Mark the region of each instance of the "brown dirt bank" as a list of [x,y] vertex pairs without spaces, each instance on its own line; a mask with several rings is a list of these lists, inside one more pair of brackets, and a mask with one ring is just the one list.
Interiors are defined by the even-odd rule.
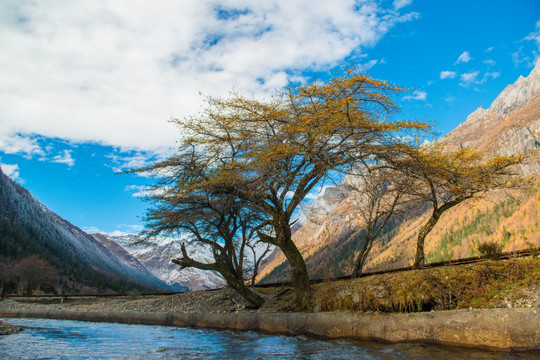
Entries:
[[363,340],[374,340],[390,342],[421,342],[445,345],[471,347],[502,351],[540,350],[540,312],[536,309],[480,309],[401,314],[367,314],[336,312],[308,313],[242,313],[220,314],[195,314],[164,312],[111,312],[65,311],[41,308],[43,309],[0,310],[0,316],[6,317],[50,318],[89,321],[129,323],[219,329],[250,330],[291,335],[306,334],[327,338],[347,338]]

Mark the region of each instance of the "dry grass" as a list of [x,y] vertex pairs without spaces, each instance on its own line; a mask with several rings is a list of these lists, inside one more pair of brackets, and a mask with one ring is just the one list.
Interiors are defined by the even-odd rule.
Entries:
[[471,307],[475,308],[498,307],[505,305],[504,300],[523,297],[524,292],[534,294],[534,289],[540,289],[540,258],[530,258],[505,261],[488,261],[476,264],[421,270],[374,276],[353,280],[319,284],[314,287],[314,311],[354,310],[359,311],[406,312],[467,308]]

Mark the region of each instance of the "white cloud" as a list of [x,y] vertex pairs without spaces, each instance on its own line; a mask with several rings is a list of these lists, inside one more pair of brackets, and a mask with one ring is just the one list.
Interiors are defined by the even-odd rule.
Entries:
[[[148,166],[154,162],[165,160],[171,154],[173,149],[162,149],[155,153],[145,151],[123,152],[116,152],[106,156],[111,160],[111,167],[115,173],[119,173]],[[148,177],[154,176],[150,173],[137,173],[137,176]]]
[[483,84],[489,80],[491,79],[495,79],[499,77],[500,75],[500,73],[498,72],[488,72],[484,74],[484,75],[480,81],[478,81],[479,84]]
[[[181,118],[200,111],[202,102],[199,92],[216,96],[223,95],[233,87],[238,91],[256,96],[267,95],[287,84],[288,77],[300,74],[304,69],[325,70],[340,64],[347,57],[360,55],[365,47],[373,46],[397,23],[417,18],[415,13],[401,14],[391,5],[385,9],[375,0],[362,1],[348,0],[299,2],[274,0],[242,3],[235,0],[212,0],[160,1],[158,6],[153,2],[99,2],[88,0],[73,2],[57,0],[44,1],[7,0],[0,2],[0,47],[0,86],[2,93],[0,100],[0,138],[14,134],[35,134],[78,142],[89,141],[126,148],[151,150],[173,146],[180,135],[168,121],[171,116]],[[395,7],[404,7],[408,1],[396,1]]]
[[48,139],[35,135],[26,135],[18,134],[10,135],[0,134],[0,153],[21,155],[27,159],[37,157],[39,161],[46,162],[50,162],[66,164],[70,167],[74,165],[75,161],[71,154],[72,150],[58,150],[58,146],[65,147],[66,143],[57,139]]
[[325,191],[325,189],[332,185],[322,185],[314,188],[311,192],[306,195],[306,199],[309,201],[315,200],[324,194]]
[[516,66],[518,66],[522,63],[531,64],[531,59],[529,55],[524,54],[523,48],[521,46],[517,51],[511,54],[512,58],[513,61]]
[[6,164],[0,163],[0,167],[3,173],[14,181],[21,183],[24,183],[23,179],[20,177],[20,173],[18,164]]
[[125,230],[128,230],[130,234],[136,233],[134,234],[136,234],[142,231],[144,227],[143,226],[138,224],[134,225],[126,224],[121,224],[116,226],[119,228],[121,228]]
[[89,227],[84,227],[83,229],[86,233],[95,234],[95,233],[104,234],[110,236],[124,236],[138,234],[144,227],[140,225],[133,225],[121,224],[116,226],[123,230],[117,230],[110,232],[105,231],[93,226]]
[[464,51],[458,58],[455,64],[462,63],[466,63],[473,59],[472,58],[469,53],[468,51]]
[[446,96],[444,100],[446,100],[444,101],[451,105],[455,100],[455,97],[451,95],[447,95],[449,96]]
[[499,77],[500,77],[500,72],[487,72],[489,73],[485,73],[484,77],[488,79],[495,79]]
[[379,63],[384,63],[384,59],[381,61],[374,59],[373,59],[362,65],[362,70],[365,71],[369,70],[370,69],[374,66],[378,64]]
[[395,9],[397,10],[409,5],[412,3],[412,0],[394,0],[393,4]]
[[17,154],[22,155],[28,158],[35,155],[39,155],[43,156],[45,153],[38,143],[38,140],[34,137],[26,136],[19,134],[14,134],[10,136],[5,135],[0,133],[0,152],[8,154]]
[[516,66],[520,66],[523,62],[528,67],[534,67],[540,57],[540,20],[535,23],[535,30],[522,39],[522,41],[532,41],[536,44],[536,49],[530,49],[529,46],[520,46],[516,51],[511,54],[513,62]]
[[487,72],[479,79],[480,72],[478,71],[473,71],[475,72],[465,73],[461,75],[461,80],[460,85],[464,87],[468,87],[471,84],[483,84],[487,82],[488,80],[497,78],[501,75],[500,74],[499,72]]
[[445,79],[449,78],[451,79],[455,78],[456,74],[456,72],[452,71],[441,71],[440,75],[440,79]]
[[490,52],[494,50],[494,47],[487,47],[489,48],[485,49],[485,52]]
[[536,44],[538,48],[539,51],[540,49],[540,19],[536,24],[536,30],[531,33],[525,37],[525,40],[534,41]]
[[484,60],[484,63],[488,65],[494,66],[496,64],[495,60],[491,59],[486,59],[488,60]]
[[148,186],[144,185],[127,185],[124,190],[132,193],[131,196],[137,198],[144,198],[150,196],[158,190],[152,190],[152,188]]
[[65,164],[70,167],[74,165],[75,161],[72,157],[71,154],[71,150],[65,150],[60,154],[55,156],[50,160],[51,162]]
[[412,95],[408,95],[403,97],[404,100],[419,100],[423,101],[426,100],[427,96],[427,92],[424,91],[414,90]]
[[103,233],[99,228],[91,226],[92,227],[83,227],[85,228],[81,229],[87,233]]
[[476,82],[479,74],[479,71],[475,71],[470,73],[465,73],[461,75],[461,80],[460,85],[465,87],[471,84],[472,83]]

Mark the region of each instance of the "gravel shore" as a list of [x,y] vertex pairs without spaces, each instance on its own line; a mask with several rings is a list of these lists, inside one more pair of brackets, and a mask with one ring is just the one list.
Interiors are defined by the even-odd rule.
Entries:
[[[261,294],[266,300],[264,306],[256,310],[250,309],[249,305],[243,298],[230,288],[225,288],[217,290],[188,292],[164,296],[115,297],[68,298],[64,300],[60,298],[40,298],[29,299],[17,298],[0,301],[0,310],[27,309],[48,309],[62,311],[114,312],[163,312],[186,313],[216,313],[220,314],[244,312],[261,312],[270,313],[283,311],[283,299],[276,297],[272,294]],[[289,291],[284,294],[286,296]]]

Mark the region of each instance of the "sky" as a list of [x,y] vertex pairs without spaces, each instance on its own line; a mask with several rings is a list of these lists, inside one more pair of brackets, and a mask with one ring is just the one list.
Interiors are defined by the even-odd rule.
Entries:
[[371,76],[411,90],[394,99],[401,107],[400,118],[433,121],[441,137],[452,130],[479,106],[487,108],[505,86],[529,74],[540,55],[540,0],[462,0],[444,1],[422,0],[304,0],[226,1],[208,0],[77,0],[0,0],[0,166],[3,172],[27,189],[48,208],[84,230],[114,234],[135,233],[142,229],[145,210],[149,205],[140,198],[151,179],[121,172],[165,158],[173,152],[181,135],[169,120],[175,118],[182,119],[202,111],[205,96],[225,96],[232,90],[251,96],[268,98],[292,81],[323,80],[340,69],[353,64]]

